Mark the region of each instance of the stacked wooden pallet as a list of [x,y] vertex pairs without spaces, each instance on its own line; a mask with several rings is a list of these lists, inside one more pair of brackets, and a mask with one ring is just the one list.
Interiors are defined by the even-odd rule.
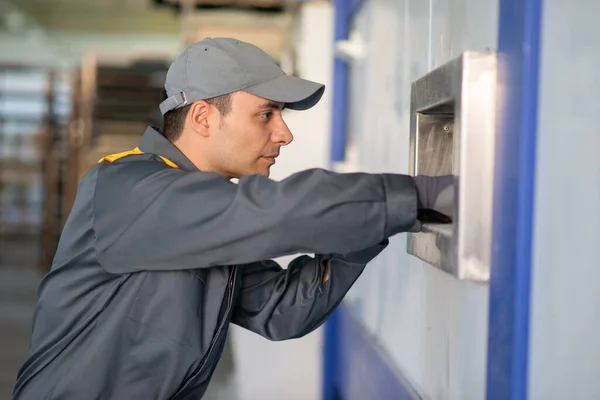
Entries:
[[55,226],[47,218],[48,214],[56,215],[59,211],[56,207],[57,201],[57,189],[60,184],[58,176],[60,165],[60,157],[57,151],[64,133],[67,117],[64,110],[69,108],[65,101],[68,97],[63,90],[59,90],[55,87],[60,80],[53,69],[20,65],[1,65],[0,70],[0,268],[5,267],[28,268],[36,266],[44,256],[40,251],[40,243],[47,242],[48,234]]
[[[295,7],[284,7],[286,1],[266,0],[237,0],[203,1],[195,0],[183,1],[172,1],[182,5],[181,21],[183,45],[187,45],[208,37],[233,37],[256,45],[268,53],[279,63],[287,56],[292,46],[290,42],[294,25]],[[217,5],[222,3],[223,7],[210,10],[203,9],[198,12],[197,6],[213,4]],[[239,7],[244,5],[251,8]],[[195,1],[196,7],[192,6]]]
[[161,92],[168,67],[171,61],[168,57],[140,55],[127,58],[111,55],[91,55],[87,56],[75,80],[75,94],[73,102],[73,117],[69,137],[67,166],[62,174],[65,182],[63,200],[64,218],[67,217],[72,207],[80,180],[102,156],[135,148],[147,126],[162,124],[162,117],[158,108],[161,98]]

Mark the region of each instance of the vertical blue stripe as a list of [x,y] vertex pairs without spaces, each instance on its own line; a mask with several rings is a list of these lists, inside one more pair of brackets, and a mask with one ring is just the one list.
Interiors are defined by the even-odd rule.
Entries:
[[[347,62],[335,56],[334,61],[333,88],[332,103],[332,130],[330,158],[332,162],[342,162],[345,158],[348,114],[348,76],[349,74]],[[340,40],[347,40],[349,35],[350,16],[352,11],[350,2],[347,0],[335,0],[335,26],[334,39],[336,42]]]
[[[332,108],[332,124],[330,158],[330,162],[339,162],[345,159],[348,112],[348,66],[344,60],[334,57]],[[337,375],[338,368],[337,364],[339,344],[337,339],[338,333],[338,311],[336,310],[324,325],[323,353],[322,394],[322,400],[337,400]],[[334,45],[339,40],[348,40],[351,16],[353,4],[346,0],[335,0],[334,4],[335,20]]]
[[338,400],[337,392],[339,383],[338,380],[338,367],[337,362],[339,358],[339,351],[341,351],[338,341],[338,328],[339,324],[338,320],[339,308],[330,316],[324,326],[323,352],[322,387],[322,400]]
[[342,162],[345,158],[347,127],[348,88],[346,83],[348,75],[348,67],[345,61],[337,58],[334,61],[334,76],[333,108],[332,129],[332,137],[330,158],[332,162]]
[[530,283],[532,252],[533,209],[535,182],[539,59],[541,6],[541,0],[500,0],[498,51],[500,58],[498,82],[499,92],[499,125],[497,141],[492,257],[490,289],[487,388],[487,399],[507,399],[518,400],[527,398]]

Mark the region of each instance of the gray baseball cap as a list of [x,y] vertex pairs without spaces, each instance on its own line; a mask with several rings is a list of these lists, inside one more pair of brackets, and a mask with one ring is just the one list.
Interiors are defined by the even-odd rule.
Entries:
[[163,115],[169,111],[195,102],[239,91],[243,91],[273,101],[284,103],[286,108],[297,110],[305,110],[314,106],[321,98],[326,87],[322,84],[288,75],[277,65],[273,58],[255,45],[231,38],[206,38],[187,47],[172,63],[167,73],[165,87],[168,98],[160,104],[160,110]]

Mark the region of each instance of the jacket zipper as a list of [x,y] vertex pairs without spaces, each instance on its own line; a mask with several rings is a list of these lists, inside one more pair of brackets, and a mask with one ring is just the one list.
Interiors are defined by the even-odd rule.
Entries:
[[226,317],[228,316],[233,304],[233,298],[234,292],[233,287],[237,274],[237,267],[233,265],[233,273],[229,273],[228,288],[229,292],[227,302],[227,306],[223,315],[222,315],[220,324],[205,356],[199,367],[189,379],[186,382],[182,388],[172,397],[172,400],[176,400],[181,395],[203,370],[207,363],[210,359],[213,351],[217,343],[221,333],[226,323],[230,323]]

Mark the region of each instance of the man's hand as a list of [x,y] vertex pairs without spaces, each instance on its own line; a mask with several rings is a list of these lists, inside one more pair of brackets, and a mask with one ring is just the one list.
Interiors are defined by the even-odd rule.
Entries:
[[454,216],[454,175],[433,176],[417,175],[414,179],[417,190],[419,217],[423,222],[451,222]]

